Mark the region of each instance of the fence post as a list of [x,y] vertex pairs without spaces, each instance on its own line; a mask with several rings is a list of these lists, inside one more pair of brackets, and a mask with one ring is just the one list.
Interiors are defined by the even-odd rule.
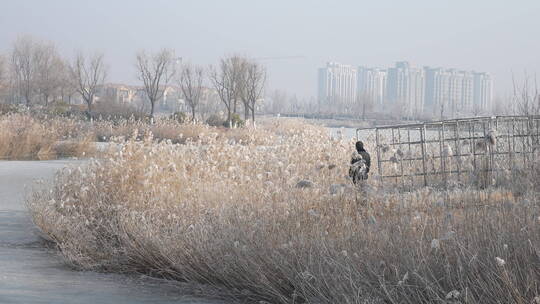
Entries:
[[444,122],[441,122],[441,127],[439,130],[439,145],[440,151],[439,156],[440,154],[441,172],[443,181],[445,189],[447,188],[446,166],[446,156],[444,152],[444,134],[445,130],[444,125],[445,127]]
[[453,159],[456,159],[456,163],[458,178],[458,182],[462,181],[461,180],[461,139],[460,141],[461,137],[459,130],[459,122],[460,121],[456,120],[455,127],[455,150],[456,157],[453,157]]
[[[392,147],[390,151],[395,151],[395,140],[394,127],[391,128],[392,139],[392,143],[391,147]],[[395,172],[391,175],[396,175],[395,180],[394,186],[397,187],[398,181],[397,172]],[[397,164],[394,164],[393,167],[396,168],[397,168]],[[393,156],[394,158],[396,157],[395,152]],[[396,171],[398,170],[393,170]]]
[[379,130],[380,129],[376,128],[376,150],[378,166],[378,171],[381,183],[381,186],[383,186],[382,163],[381,161],[380,150],[380,143],[379,134]]
[[[410,131],[410,127],[408,127],[407,130],[407,137],[408,147],[408,151],[407,155],[408,155],[409,159],[408,165],[409,163],[409,169],[412,168],[412,160],[410,160],[412,158],[411,145]],[[410,179],[411,183],[411,189],[414,188],[414,183],[415,185],[414,178],[414,173],[410,171],[409,174]]]
[[532,116],[528,116],[527,119],[527,144],[530,155],[530,163],[532,171],[534,172],[534,163],[535,165],[534,156],[534,149],[533,151],[534,139],[533,133],[530,128],[534,127],[530,125],[533,123]]
[[403,156],[400,156],[399,162],[400,162],[401,175],[401,179],[402,187],[405,188],[404,176],[403,157],[404,155],[405,157],[405,153],[403,153],[402,148],[401,132],[401,128],[397,128],[398,134],[398,144],[399,142],[398,148],[402,153]]
[[424,122],[423,125],[421,129],[420,128],[421,138],[421,146],[422,158],[423,172],[424,182],[424,186],[428,186],[427,176],[426,163],[426,146],[425,148],[426,140],[426,126]]
[[473,171],[476,175],[478,173],[477,169],[476,160],[476,146],[477,142],[476,141],[475,126],[476,122],[473,120],[472,122],[471,120],[472,126],[472,130],[470,124],[469,126],[469,130],[471,146],[471,151],[473,159]]

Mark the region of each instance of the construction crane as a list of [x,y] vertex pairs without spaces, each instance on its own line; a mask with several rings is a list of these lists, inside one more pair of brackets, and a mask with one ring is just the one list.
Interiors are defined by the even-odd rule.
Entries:
[[292,59],[296,59],[305,58],[305,56],[279,56],[277,57],[257,57],[252,59],[259,61],[270,60],[277,60]]

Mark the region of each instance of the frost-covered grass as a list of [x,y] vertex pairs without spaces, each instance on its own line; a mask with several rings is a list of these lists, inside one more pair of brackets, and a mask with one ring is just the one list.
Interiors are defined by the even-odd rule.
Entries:
[[13,114],[0,115],[0,159],[23,159],[27,160],[38,159],[54,159],[59,157],[84,156],[92,153],[93,149],[90,144],[93,137],[91,133],[82,129],[80,123],[72,119],[56,117],[52,119],[38,119],[28,114],[12,113]]
[[0,115],[0,159],[16,159],[35,160],[52,159],[66,157],[79,157],[95,155],[96,151],[93,142],[122,142],[126,140],[141,140],[146,137],[152,137],[154,141],[169,141],[173,143],[202,142],[211,134],[235,143],[246,144],[252,143],[259,144],[265,144],[270,133],[262,131],[254,133],[250,127],[235,129],[218,128],[199,123],[181,123],[175,120],[166,118],[156,119],[155,123],[151,124],[145,121],[133,119],[99,120],[90,121],[76,117],[67,117],[26,112],[12,113]]
[[[485,190],[461,189],[444,192],[426,188],[404,193],[380,190],[374,179],[361,191],[353,191],[346,177],[353,142],[329,139],[325,130],[287,120],[246,131],[248,139],[241,144],[219,132],[203,132],[195,139],[178,144],[150,139],[124,142],[121,150],[109,159],[92,161],[81,167],[67,169],[58,174],[52,188],[34,192],[27,202],[34,221],[46,237],[57,244],[66,261],[78,269],[118,272],[138,272],[175,280],[208,284],[253,302],[288,303],[504,303],[529,303],[540,294],[540,208],[537,194],[532,190],[515,194],[512,187]],[[297,183],[302,180],[311,180],[313,187],[298,188]]]

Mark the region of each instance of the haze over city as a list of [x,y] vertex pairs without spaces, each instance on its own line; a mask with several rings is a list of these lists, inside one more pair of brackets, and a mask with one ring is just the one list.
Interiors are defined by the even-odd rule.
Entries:
[[499,303],[540,304],[540,93],[536,76],[540,69],[540,0],[373,0],[369,1],[273,0],[0,0],[0,303],[258,304],[379,304],[383,303],[454,304]]
[[56,43],[63,54],[72,58],[74,50],[98,50],[104,52],[106,61],[110,66],[108,81],[133,84],[137,82],[133,54],[140,49],[154,50],[163,47],[174,49],[177,55],[195,63],[205,65],[213,64],[222,56],[238,53],[254,58],[262,58],[268,70],[268,88],[283,90],[302,98],[317,97],[317,69],[334,60],[343,64],[388,67],[399,61],[407,61],[416,66],[435,66],[489,72],[494,80],[494,95],[504,97],[512,92],[512,72],[517,79],[522,79],[525,71],[531,76],[540,69],[540,43],[534,38],[540,25],[537,15],[540,11],[540,3],[536,1],[521,1],[512,6],[506,1],[339,1],[335,2],[323,1],[150,1],[79,1],[55,0],[50,1],[3,1],[0,13],[0,51],[7,53],[13,41],[21,34],[30,34]]

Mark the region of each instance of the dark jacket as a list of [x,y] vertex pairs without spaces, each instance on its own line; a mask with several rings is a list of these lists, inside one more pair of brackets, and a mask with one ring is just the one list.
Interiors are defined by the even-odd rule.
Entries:
[[[363,149],[361,149],[358,153],[362,158],[365,162],[367,168],[367,172],[365,173],[369,173],[371,162],[370,154],[365,150]],[[354,157],[351,161],[351,164],[354,164],[355,160]]]
[[361,180],[368,180],[368,174],[370,170],[371,160],[369,153],[363,149],[363,147],[356,150],[358,151],[354,153],[351,162],[351,166],[349,171],[349,175],[355,184]]

